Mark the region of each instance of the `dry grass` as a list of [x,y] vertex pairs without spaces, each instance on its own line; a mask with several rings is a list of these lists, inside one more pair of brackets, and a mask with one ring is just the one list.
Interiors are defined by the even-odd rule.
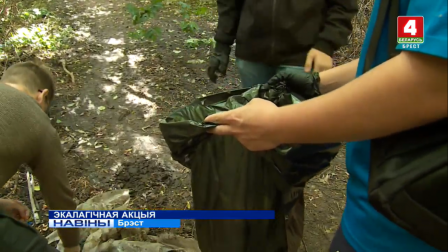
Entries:
[[338,65],[348,62],[359,57],[364,39],[373,6],[374,0],[358,0],[359,7],[359,11],[358,13],[352,22],[353,26],[353,31],[349,38],[349,45],[342,48],[335,54],[335,59]]

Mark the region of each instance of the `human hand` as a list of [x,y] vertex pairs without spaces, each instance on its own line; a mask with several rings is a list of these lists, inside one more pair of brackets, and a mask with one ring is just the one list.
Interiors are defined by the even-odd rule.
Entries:
[[312,49],[308,52],[305,64],[305,72],[309,72],[313,69],[314,72],[321,72],[332,68],[333,66],[333,61],[332,57],[316,49]]
[[13,218],[18,221],[27,222],[29,217],[29,209],[24,205],[18,201],[17,200],[5,199],[0,199],[0,210],[4,212],[7,215]]
[[278,85],[281,82],[285,82],[288,88],[307,99],[310,99],[320,95],[319,85],[320,80],[318,72],[312,73],[308,73],[301,70],[296,69],[292,68],[287,68],[280,71],[269,80],[267,84],[274,86]]
[[216,43],[216,46],[212,55],[210,58],[209,66],[207,70],[207,72],[209,79],[216,84],[217,78],[216,72],[220,73],[223,76],[225,76],[229,62],[229,56],[231,49],[232,48],[228,45],[223,44],[219,43]]
[[71,247],[64,247],[64,252],[79,252],[81,251],[81,247],[78,245],[79,246]]
[[210,131],[210,133],[218,135],[230,135],[235,137],[243,145],[248,149],[252,151],[260,151],[273,149],[282,144],[276,140],[277,131],[272,123],[276,121],[275,116],[278,112],[278,108],[273,102],[258,98],[254,98],[245,106],[232,110],[211,115],[203,120],[206,122],[218,124],[218,126]]

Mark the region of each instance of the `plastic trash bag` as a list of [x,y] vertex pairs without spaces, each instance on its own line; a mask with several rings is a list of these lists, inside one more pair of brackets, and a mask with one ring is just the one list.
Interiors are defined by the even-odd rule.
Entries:
[[[189,238],[184,238],[179,236],[168,234],[161,234],[160,237],[148,235],[149,229],[139,228],[107,228],[103,229],[100,229],[90,235],[86,241],[84,246],[83,251],[96,252],[177,252],[200,252],[197,242],[193,239]],[[126,239],[137,239],[137,241],[131,241]]]
[[[106,192],[95,196],[89,199],[85,202],[77,206],[77,210],[114,210],[112,209],[121,210],[125,210],[130,200],[129,189],[121,189],[119,190],[115,190]],[[123,208],[125,209],[120,209]]]
[[[77,206],[77,210],[126,210],[130,200],[129,189],[122,189],[120,190],[109,191],[95,196],[91,198],[85,202]],[[89,235],[99,229],[81,229],[81,239],[82,241],[86,240]],[[60,240],[60,239],[56,230],[46,237],[49,244],[56,241]],[[58,242],[57,249],[62,252],[64,251],[62,243]]]
[[280,106],[299,103],[303,98],[285,85],[271,86],[264,84],[251,88],[216,94],[196,100],[192,104],[176,111],[160,122],[160,129],[174,159],[191,170],[191,178],[194,210],[276,210],[275,220],[232,220],[228,221],[210,220],[196,220],[196,233],[201,252],[263,252],[284,251],[297,252],[303,235],[304,215],[304,204],[303,189],[307,181],[327,167],[339,150],[340,143],[311,145],[289,145],[281,146],[274,150],[262,152],[252,152],[243,147],[234,137],[210,135],[206,131],[216,125],[202,122],[208,115],[241,107],[254,98],[264,98]]

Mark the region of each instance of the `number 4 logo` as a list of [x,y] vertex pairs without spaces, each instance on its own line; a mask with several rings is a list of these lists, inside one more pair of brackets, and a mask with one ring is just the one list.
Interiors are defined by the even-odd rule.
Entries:
[[424,18],[421,16],[399,16],[397,19],[397,43],[424,43]]
[[408,33],[412,36],[415,36],[417,34],[416,21],[415,19],[411,19],[410,21],[409,19],[404,28],[404,33]]

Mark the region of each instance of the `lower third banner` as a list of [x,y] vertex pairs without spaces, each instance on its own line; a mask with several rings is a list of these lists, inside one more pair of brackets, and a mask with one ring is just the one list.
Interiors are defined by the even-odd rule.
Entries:
[[49,219],[49,227],[52,228],[181,228],[181,221],[178,219]]

